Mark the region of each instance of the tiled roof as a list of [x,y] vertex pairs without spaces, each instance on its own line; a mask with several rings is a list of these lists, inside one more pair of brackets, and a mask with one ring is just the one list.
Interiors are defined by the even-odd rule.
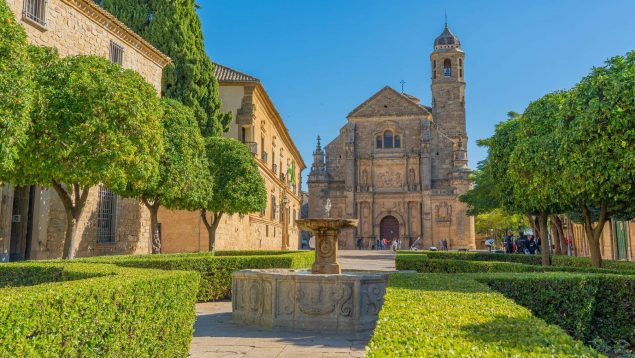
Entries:
[[219,82],[260,82],[260,80],[254,77],[214,62],[214,74],[216,78]]

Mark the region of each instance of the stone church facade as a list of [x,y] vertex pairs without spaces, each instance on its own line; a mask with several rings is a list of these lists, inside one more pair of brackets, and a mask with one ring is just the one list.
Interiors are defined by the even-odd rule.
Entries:
[[324,206],[328,198],[332,202],[331,217],[357,218],[360,224],[356,230],[342,233],[339,245],[343,248],[355,248],[356,237],[363,237],[363,248],[372,248],[377,239],[401,239],[402,248],[407,248],[420,236],[423,248],[439,247],[442,241],[447,241],[449,249],[475,249],[474,218],[466,215],[467,208],[457,197],[471,188],[470,171],[467,166],[464,61],[465,56],[458,39],[447,27],[435,41],[430,60],[432,71],[432,107],[423,105],[413,96],[385,87],[353,110],[336,138],[322,149],[319,136],[308,181],[310,218],[325,216]]

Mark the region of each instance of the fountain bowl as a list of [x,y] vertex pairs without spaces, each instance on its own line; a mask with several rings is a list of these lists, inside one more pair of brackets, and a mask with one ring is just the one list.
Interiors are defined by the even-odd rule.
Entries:
[[286,329],[316,331],[365,331],[373,329],[383,302],[387,278],[387,273],[346,272],[339,274],[323,274],[317,275],[305,270],[272,269],[234,271],[232,278],[232,319],[235,323],[270,329]]

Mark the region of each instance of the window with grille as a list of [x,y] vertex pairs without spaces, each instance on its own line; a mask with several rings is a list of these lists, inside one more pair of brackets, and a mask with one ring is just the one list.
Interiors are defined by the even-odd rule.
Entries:
[[116,238],[116,219],[117,197],[114,193],[104,186],[100,186],[99,193],[98,220],[98,226],[97,241],[100,243],[114,243]]
[[47,24],[46,18],[48,3],[49,0],[25,0],[24,2],[23,15],[25,18],[34,22],[41,25],[46,26]]
[[110,46],[110,60],[111,62],[116,64],[123,65],[124,48],[120,45],[116,43],[113,41],[111,41]]
[[276,213],[277,209],[276,202],[276,198],[273,194],[271,197],[271,220],[275,220],[276,218]]

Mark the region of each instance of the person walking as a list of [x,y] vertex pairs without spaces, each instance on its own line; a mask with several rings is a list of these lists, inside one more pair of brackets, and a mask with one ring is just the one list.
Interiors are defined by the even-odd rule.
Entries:
[[492,252],[492,250],[494,243],[495,240],[494,239],[490,237],[485,241],[485,245],[490,253]]
[[513,238],[511,232],[508,231],[507,234],[504,239],[505,248],[505,252],[509,254],[513,253]]
[[531,235],[529,236],[528,245],[528,250],[530,255],[534,255],[536,253],[537,245],[535,240],[534,239],[533,235]]
[[358,250],[361,250],[362,248],[362,238],[360,237],[359,236],[356,240],[356,246]]

